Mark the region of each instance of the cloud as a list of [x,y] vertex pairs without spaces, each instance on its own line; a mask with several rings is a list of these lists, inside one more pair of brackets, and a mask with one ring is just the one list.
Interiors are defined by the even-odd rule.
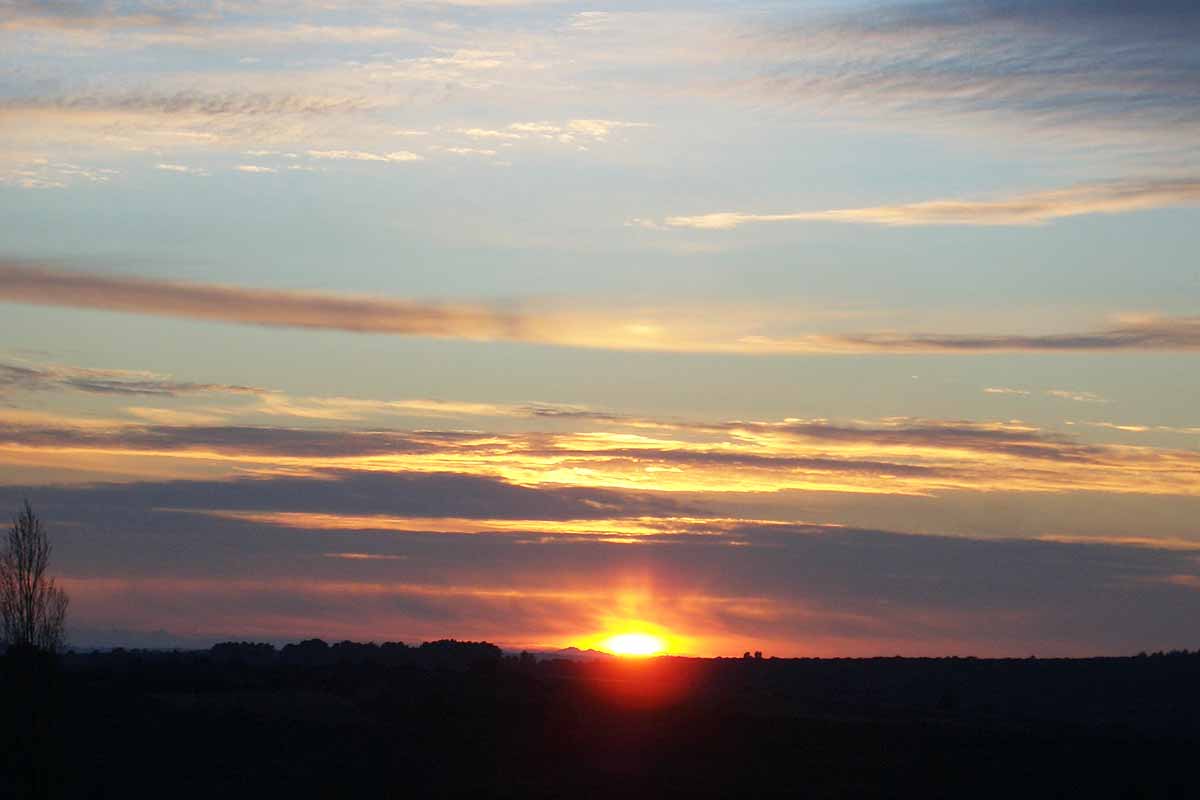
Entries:
[[811,13],[770,21],[757,43],[768,64],[750,84],[772,95],[805,101],[825,101],[871,113],[923,119],[934,125],[956,118],[962,123],[981,116],[983,124],[1013,123],[1025,130],[1064,131],[1076,148],[1082,136],[1131,136],[1148,145],[1176,146],[1194,151],[1194,130],[1200,119],[1200,66],[1193,57],[1195,37],[1200,33],[1200,16],[1194,4],[1172,0],[1091,2],[1063,0],[1033,3],[1022,0],[935,0],[931,2],[875,3],[829,14]]
[[170,397],[200,394],[238,394],[261,395],[265,390],[247,386],[177,381],[168,376],[142,371],[94,369],[55,365],[32,365],[0,362],[0,390],[38,391],[71,390],[94,394]]
[[[296,527],[164,510],[161,501],[183,500],[206,508],[205,490],[216,489],[216,502],[236,498],[248,507],[268,507],[313,490],[339,508],[419,501],[425,485],[399,483],[345,486],[246,480],[229,490],[203,482],[41,489],[32,497],[54,536],[58,567],[80,610],[75,623],[92,628],[157,629],[273,638],[342,637],[370,640],[386,629],[401,638],[473,637],[513,644],[576,644],[622,623],[637,621],[662,626],[686,651],[707,655],[740,653],[749,639],[778,655],[972,654],[977,655],[1089,655],[1182,647],[1195,632],[1188,625],[1200,612],[1195,549],[1009,538],[987,540],[835,526],[694,519],[675,537],[651,537],[639,547],[580,536],[529,537],[516,530],[479,535]],[[0,489],[0,504],[18,504],[26,488]],[[472,487],[449,479],[446,489],[477,497]],[[479,496],[484,514],[492,497]]]
[[273,174],[279,171],[275,168],[257,165],[237,165],[234,170],[245,173],[258,174]]
[[447,336],[477,339],[514,338],[520,320],[501,312],[480,308],[329,294],[257,289],[48,270],[32,266],[11,263],[0,265],[0,298],[13,301],[262,325],[427,336]]
[[[358,25],[294,23],[287,19],[272,19],[272,3],[240,3],[237,8],[206,3],[158,2],[151,0],[127,0],[121,3],[83,1],[49,2],[34,0],[6,0],[0,3],[0,31],[17,31],[65,39],[73,45],[101,48],[182,46],[194,49],[265,47],[310,43],[368,43],[398,41],[425,41],[428,37],[396,23]],[[258,63],[259,57],[246,56],[239,59],[240,63]],[[321,10],[334,10],[335,4],[324,3]]]
[[146,371],[87,368],[63,365],[0,361],[0,397],[6,392],[75,391],[119,397],[145,396],[158,399],[214,395],[235,395],[250,399],[250,403],[187,409],[138,406],[124,407],[124,411],[140,419],[163,424],[214,425],[238,417],[280,417],[312,421],[358,421],[381,417],[407,417],[438,419],[479,417],[535,420],[628,422],[632,424],[646,424],[623,415],[595,410],[584,406],[547,403],[484,403],[427,398],[379,399],[333,396],[296,396],[260,387],[175,380],[172,376]]
[[899,227],[918,226],[1018,226],[1039,225],[1065,218],[1096,214],[1118,214],[1157,208],[1200,205],[1200,179],[1131,180],[1083,185],[1065,189],[1031,193],[992,201],[938,200],[887,206],[765,214],[738,212],[721,212],[690,216],[669,216],[660,224],[634,219],[630,223],[646,227],[690,228],[705,230],[728,230],[752,223],[795,222],[831,222]]
[[704,537],[713,537],[734,526],[744,524],[745,520],[728,520],[706,517],[643,516],[631,517],[594,517],[583,519],[538,519],[435,516],[431,517],[349,513],[339,514],[285,511],[277,512],[201,510],[196,512],[220,519],[228,519],[306,531],[347,531],[393,533],[419,533],[465,535],[501,535],[518,534],[529,539],[523,541],[565,541],[587,537],[628,544],[672,544]]
[[459,155],[493,156],[497,154],[497,151],[493,149],[443,146],[438,145],[430,148],[443,152]]
[[783,437],[807,441],[836,443],[848,446],[863,444],[878,452],[891,448],[905,449],[914,448],[953,451],[974,451],[980,454],[1006,454],[1028,459],[1073,462],[1102,462],[1107,454],[1103,448],[1076,442],[1033,426],[1014,422],[996,423],[959,420],[932,420],[900,418],[851,424],[820,419],[808,420],[796,419],[779,422],[733,422],[723,424],[729,432],[750,437]]
[[1028,396],[1031,394],[1028,390],[1024,390],[1006,387],[985,387],[982,392],[989,394],[1020,396]]
[[227,410],[219,409],[184,410],[169,408],[138,406],[127,406],[122,410],[127,414],[139,420],[162,425],[218,425],[227,421],[229,416]]
[[1052,397],[1087,403],[1105,403],[1109,402],[1107,399],[1095,393],[1056,389],[1047,390],[1046,394]]
[[177,4],[164,4],[149,2],[127,2],[119,5],[81,0],[70,2],[46,2],[42,0],[4,0],[0,5],[4,17],[0,22],[0,30],[77,29],[83,30],[124,29],[178,25],[190,17],[183,15],[184,8]]
[[213,457],[287,459],[295,461],[332,460],[378,456],[397,457],[452,449],[434,436],[411,435],[399,432],[336,431],[225,425],[181,426],[167,425],[145,426],[126,423],[102,428],[35,426],[0,424],[0,442],[33,448],[96,450],[116,456],[119,452],[177,454],[199,452]]
[[432,46],[430,55],[396,58],[379,63],[377,74],[381,79],[401,81],[437,87],[439,94],[451,88],[472,91],[489,91],[505,85],[505,80],[511,78],[511,70],[522,68],[523,55],[511,50],[512,39],[504,38],[498,41],[497,49],[482,49],[474,46],[479,40],[473,36],[470,40],[458,40],[463,46]]
[[34,114],[41,112],[75,116],[90,114],[110,115],[121,114],[192,115],[215,117],[296,114],[335,114],[367,108],[371,104],[364,98],[234,91],[214,92],[181,89],[176,91],[131,91],[120,93],[96,93],[32,99],[12,98],[0,102],[0,118]]
[[[518,142],[527,142],[531,141],[575,146],[580,149],[587,149],[585,145],[605,143],[615,131],[638,128],[654,127],[649,123],[601,119],[570,119],[563,121],[515,122],[502,129],[482,128],[456,128],[451,132],[479,142],[498,143],[507,148]],[[497,150],[485,148],[439,145],[433,149],[465,155],[495,155]]]
[[645,324],[617,311],[578,312],[567,307],[525,310],[326,293],[263,289],[53,270],[20,261],[0,262],[0,300],[255,325],[476,340],[502,340],[605,349],[760,354],[888,352],[900,353],[1129,351],[1200,350],[1200,317],[1128,317],[1105,329],[1075,333],[989,335],[887,332],[824,334],[778,337],[699,327],[680,318],[679,323]]
[[296,397],[279,392],[264,392],[257,397],[257,404],[250,409],[254,414],[317,420],[361,420],[375,415],[406,416],[429,418],[495,417],[574,422],[618,422],[630,424],[650,424],[625,415],[602,411],[582,406],[540,402],[507,404],[420,398],[382,400],[366,398],[311,396]]
[[1045,352],[1155,350],[1194,350],[1200,348],[1200,317],[1144,317],[1123,322],[1104,329],[1074,333],[1021,335],[986,335],[915,333],[875,333],[804,337],[790,340],[755,337],[745,343],[756,346],[764,352],[975,352]]
[[[208,88],[189,86],[170,87],[171,78],[161,77],[159,88],[105,89],[48,96],[19,96],[0,100],[0,126],[5,129],[10,147],[24,147],[32,151],[61,153],[109,155],[114,151],[154,152],[162,163],[183,163],[171,153],[200,144],[235,151],[274,142],[313,147],[318,143],[335,142],[347,135],[346,118],[392,100],[381,96],[371,99],[333,84],[335,79],[318,76],[294,77],[286,84],[275,75],[237,73],[202,77]],[[311,93],[300,93],[293,90],[299,83],[313,86]],[[220,88],[229,84],[246,88],[235,90]]]
[[521,486],[499,479],[459,473],[422,473],[325,470],[310,476],[241,478],[219,481],[169,481],[39,490],[46,504],[84,505],[96,512],[103,508],[159,508],[180,511],[246,511],[369,516],[373,515],[434,519],[571,521],[646,517],[675,517],[693,510],[691,505],[663,495],[566,486]]
[[466,129],[458,129],[454,132],[473,138],[495,139],[508,140],[520,140],[524,138],[523,134],[510,131],[495,130],[491,129],[470,128]]
[[323,557],[349,560],[404,560],[407,556],[400,555],[357,552],[335,552],[331,553],[325,553]]
[[[1092,444],[1020,423],[906,419],[842,422],[820,419],[704,422],[640,419],[567,407],[535,418],[579,425],[571,432],[316,430],[210,425],[54,425],[50,419],[0,426],[0,459],[40,465],[55,447],[75,466],[99,454],[110,477],[128,454],[144,463],[199,462],[210,476],[226,457],[233,473],[225,479],[145,480],[84,486],[0,486],[0,508],[29,496],[50,525],[59,566],[88,626],[285,636],[340,635],[369,639],[385,628],[399,635],[477,636],[515,643],[573,642],[622,621],[643,620],[662,625],[702,653],[723,652],[750,637],[781,654],[898,652],[1053,653],[1154,649],[1188,633],[1177,613],[1185,585],[1167,576],[1197,575],[1195,533],[1182,526],[1176,543],[1154,538],[1154,515],[1182,516],[1169,493],[1200,497],[1195,452]],[[982,540],[804,523],[834,486],[849,491],[976,493],[972,512],[939,497],[952,532],[968,534],[970,514],[985,515],[1005,537],[1004,513],[1016,515],[1030,539]],[[1066,541],[1080,529],[1056,504],[1065,495],[1104,508],[1125,491],[1132,514],[1104,529],[1112,542]],[[798,488],[786,517],[776,508],[769,523],[752,516],[786,488]],[[894,498],[880,516],[909,518],[916,498]],[[734,514],[716,504],[742,489],[747,512]],[[876,502],[859,493],[843,509]],[[640,478],[649,492],[619,487]],[[235,618],[240,630],[221,629]]]
[[25,189],[60,189],[79,182],[99,184],[107,183],[120,174],[118,170],[104,167],[87,166],[64,161],[57,161],[42,157],[24,158],[4,158],[0,155],[0,185],[10,185]]
[[655,464],[664,469],[678,469],[682,467],[701,467],[718,470],[762,469],[786,472],[801,470],[814,473],[827,472],[881,476],[886,478],[898,476],[919,476],[935,478],[948,474],[936,467],[878,460],[745,452],[737,452],[727,448],[711,450],[692,450],[680,448],[657,449],[652,447],[622,448],[608,448],[592,450],[573,450],[562,446],[542,453],[564,458],[603,459],[609,467],[624,460],[639,469],[653,471]]
[[1089,422],[1072,422],[1068,423],[1119,431],[1129,433],[1163,433],[1193,435],[1200,434],[1200,426],[1176,426],[1118,423],[1105,421]]
[[679,493],[777,493],[789,490],[918,496],[954,491],[1099,492],[1200,497],[1200,458],[1192,450],[1093,444],[1029,425],[945,420],[896,419],[853,423],[798,419],[707,423],[578,417],[575,431],[338,430],[223,424],[172,424],[169,415],[165,424],[92,420],[85,424],[48,417],[13,420],[0,425],[0,456],[52,467],[84,463],[90,452],[103,457],[110,472],[152,461],[163,475],[185,475],[184,467],[201,460],[210,472],[322,475],[337,471],[431,474],[454,472],[529,486],[570,486],[585,489]]
[[328,160],[344,160],[390,162],[406,162],[423,160],[423,156],[407,151],[399,151],[382,154],[358,151],[342,150],[310,150],[306,152],[312,158]]
[[201,176],[205,177],[210,175],[209,171],[203,168],[188,166],[188,165],[168,163],[160,163],[155,166],[156,170],[172,172],[194,176]]
[[603,141],[616,130],[653,127],[650,123],[600,119],[571,119],[566,124],[566,130],[569,134],[588,136]]
[[515,133],[524,136],[533,136],[545,139],[552,139],[565,143],[573,143],[581,138],[598,142],[606,141],[613,132],[625,129],[654,127],[651,123],[601,119],[570,119],[561,123],[544,121],[512,123],[507,130],[509,134]]
[[474,416],[495,417],[532,416],[525,406],[429,399],[378,400],[362,398],[334,397],[294,397],[276,392],[262,394],[253,410],[257,414],[319,420],[359,420],[372,415],[406,415],[433,418]]

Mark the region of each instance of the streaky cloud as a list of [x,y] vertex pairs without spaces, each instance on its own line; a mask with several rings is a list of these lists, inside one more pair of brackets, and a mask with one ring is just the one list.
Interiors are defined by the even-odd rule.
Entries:
[[1091,491],[1184,496],[1200,496],[1200,462],[1192,450],[1090,443],[1027,425],[946,420],[897,419],[855,424],[793,419],[774,422],[679,423],[659,423],[663,436],[634,435],[619,429],[639,422],[599,423],[619,430],[586,429],[567,433],[403,430],[331,430],[203,424],[72,423],[34,419],[0,423],[0,464],[16,459],[68,465],[101,453],[113,464],[155,457],[158,475],[181,476],[184,465],[201,458],[218,471],[233,475],[248,469],[259,474],[326,476],[334,474],[432,474],[454,472],[530,486],[556,485],[620,491],[773,493],[794,490],[919,496],[955,490],[1056,492]]
[[155,27],[183,24],[197,19],[200,15],[182,14],[182,5],[177,3],[165,4],[146,2],[135,2],[116,4],[91,0],[75,0],[71,2],[47,2],[43,0],[4,0],[0,5],[3,18],[0,22],[0,30],[57,29],[82,29],[86,30]]
[[835,337],[833,341],[868,351],[899,352],[1000,352],[1041,351],[1045,352],[1155,350],[1200,350],[1200,317],[1151,317],[1126,322],[1104,329],[1090,332],[1030,335],[998,335],[982,336],[935,334],[866,334]]
[[1057,398],[1087,403],[1108,403],[1109,401],[1104,397],[1092,392],[1058,389],[1050,389],[1045,393],[1049,396]]
[[623,318],[617,310],[591,314],[566,309],[559,311],[529,310],[322,292],[254,288],[49,269],[23,261],[0,261],[0,301],[274,327],[489,341],[495,340],[599,349],[768,355],[839,353],[942,353],[1200,350],[1200,317],[1146,316],[1121,320],[1111,326],[1092,331],[1039,334],[987,334],[884,332],[817,334],[781,337],[689,326],[681,319],[677,331],[669,324],[648,327]]
[[670,216],[654,227],[728,230],[755,223],[802,222],[828,222],[896,227],[927,226],[1022,226],[1041,225],[1063,218],[1099,214],[1118,214],[1151,209],[1200,205],[1200,178],[1128,180],[1083,185],[1057,190],[1029,193],[999,200],[968,200],[948,199],[872,207],[779,213],[719,212],[688,216]]
[[49,391],[65,389],[94,394],[121,395],[142,395],[164,397],[200,394],[240,394],[263,395],[265,390],[250,386],[180,381],[155,373],[140,371],[95,369],[55,365],[32,365],[0,362],[0,390]]
[[421,155],[407,151],[398,151],[386,153],[376,153],[360,151],[340,150],[308,150],[307,154],[314,159],[335,160],[367,161],[386,162],[395,162],[418,161],[423,159]]
[[509,314],[486,308],[322,293],[260,289],[50,270],[21,263],[0,264],[0,299],[37,304],[117,311],[277,327],[291,327],[475,339],[518,338],[519,319]]
[[[597,628],[616,609],[633,618],[648,616],[681,633],[728,637],[727,649],[744,640],[779,641],[784,655],[826,648],[830,654],[892,654],[898,640],[910,651],[1047,654],[1118,652],[1186,641],[1193,610],[1199,608],[1194,542],[1078,541],[924,535],[869,528],[696,519],[689,526],[700,535],[654,538],[637,547],[592,537],[529,538],[517,532],[484,536],[296,528],[241,519],[161,510],[160,499],[182,499],[205,508],[204,482],[191,486],[155,484],[41,489],[38,497],[52,522],[62,526],[62,574],[94,627],[121,621],[138,627],[209,631],[235,618],[285,636],[355,624],[365,633],[407,625],[547,642]],[[271,482],[243,481],[238,490],[248,508],[278,505]],[[17,503],[24,488],[3,489],[0,499]],[[420,498],[422,486],[399,487],[403,498]],[[374,496],[387,499],[390,487],[381,481]],[[105,519],[123,522],[109,531]]]
[[169,509],[174,512],[221,511],[404,517],[434,519],[571,521],[655,517],[672,518],[698,511],[692,504],[654,493],[620,491],[598,488],[554,485],[529,487],[517,485],[500,479],[460,473],[372,472],[330,469],[307,476],[248,477],[209,481],[168,481],[47,488],[37,490],[57,506],[83,506],[95,511],[137,507]]
[[1150,148],[1180,148],[1195,154],[1194,128],[1200,124],[1200,64],[1194,56],[1200,16],[1194,3],[1170,0],[1088,2],[1084,0],[934,0],[930,2],[873,3],[766,23],[762,44],[765,53],[775,52],[758,76],[738,89],[755,88],[772,96],[801,101],[825,101],[860,109],[869,115],[891,115],[943,125],[947,121],[1015,124],[1027,132],[1066,133],[1075,146],[1082,136],[1109,143],[1128,138]]
[[367,108],[372,104],[362,97],[308,95],[230,90],[225,92],[204,92],[188,89],[173,91],[135,91],[101,94],[81,94],[29,99],[15,98],[0,102],[0,117],[41,112],[65,114],[160,114],[164,115],[243,116],[293,114],[320,114],[339,113]]

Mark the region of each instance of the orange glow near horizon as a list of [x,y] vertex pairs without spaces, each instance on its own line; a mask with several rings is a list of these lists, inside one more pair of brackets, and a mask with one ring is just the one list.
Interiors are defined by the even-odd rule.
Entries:
[[660,637],[652,634],[641,632],[632,632],[610,636],[600,644],[603,649],[616,655],[624,657],[646,657],[663,654],[667,648],[666,642]]

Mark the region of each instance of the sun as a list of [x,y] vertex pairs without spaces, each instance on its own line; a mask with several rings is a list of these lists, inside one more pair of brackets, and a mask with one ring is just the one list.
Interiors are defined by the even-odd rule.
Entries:
[[601,644],[602,648],[618,656],[637,657],[646,657],[661,654],[666,650],[666,643],[662,638],[648,633],[625,633],[612,636],[604,640]]

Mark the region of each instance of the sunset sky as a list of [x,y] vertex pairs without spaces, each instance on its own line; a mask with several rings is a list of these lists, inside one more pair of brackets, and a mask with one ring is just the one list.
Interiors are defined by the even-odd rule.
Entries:
[[75,645],[206,645],[222,639],[489,640],[510,648],[591,647],[621,632],[661,635],[671,652],[700,655],[1093,655],[1200,646],[1200,5],[1190,0],[902,0],[744,3],[671,0],[594,5],[550,0],[212,0],[0,0],[0,507],[7,516],[26,496],[49,525]]

